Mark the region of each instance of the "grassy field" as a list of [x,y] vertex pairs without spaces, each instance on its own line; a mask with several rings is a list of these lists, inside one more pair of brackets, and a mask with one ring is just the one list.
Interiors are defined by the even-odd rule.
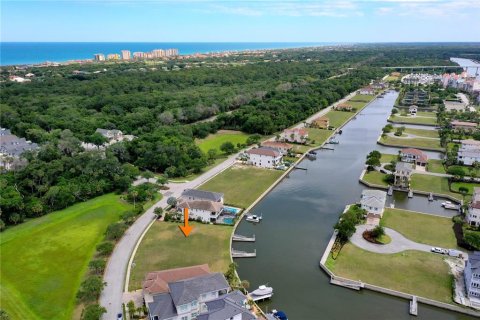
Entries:
[[366,173],[363,178],[363,180],[369,183],[384,186],[388,186],[388,185],[384,180],[384,179],[386,176],[386,174],[381,173],[377,171],[371,171],[373,172]]
[[385,80],[388,82],[394,82],[401,79],[399,78],[401,77],[394,76],[390,76],[392,75],[388,76]]
[[380,161],[382,163],[388,163],[392,161],[393,160],[397,161],[398,159],[398,155],[386,154],[382,154]]
[[336,275],[369,283],[375,285],[448,303],[452,303],[452,283],[453,279],[449,272],[449,267],[443,260],[443,256],[437,254],[415,251],[406,251],[396,254],[378,254],[369,252],[356,247],[352,243],[347,243],[342,249],[336,260],[334,260],[330,257],[327,261],[327,265]]
[[298,152],[304,153],[306,152],[313,147],[322,145],[322,144],[335,132],[331,130],[312,128],[307,128],[306,130],[308,131],[309,137],[311,141],[315,140],[315,143],[311,143],[307,145],[301,145],[295,144],[294,146],[294,150]]
[[448,195],[452,196],[458,199],[462,199],[461,195],[457,193],[452,193],[449,188],[448,181],[448,177],[441,177],[422,174],[413,174],[411,180],[411,186],[414,190],[418,190],[427,192],[431,192]]
[[430,112],[422,111],[418,111],[417,114],[417,116],[424,117],[436,118],[436,112]]
[[27,222],[3,232],[0,240],[1,258],[1,283],[0,287],[1,307],[9,313],[11,319],[71,319],[76,300],[76,294],[96,246],[102,238],[108,224],[116,221],[121,214],[130,209],[131,205],[121,202],[118,195],[108,194],[70,207]]
[[446,171],[443,165],[443,161],[442,160],[434,159],[429,159],[428,161],[427,168],[428,172],[439,173],[445,174],[446,172]]
[[284,171],[278,170],[271,170],[259,168],[251,166],[233,166],[224,171],[199,187],[199,189],[225,193],[225,203],[235,206],[246,208],[251,204],[284,173]]
[[473,189],[476,187],[480,187],[480,184],[476,183],[457,182],[453,182],[451,185],[452,190],[455,191],[459,192],[459,188],[462,187],[466,187],[468,190],[467,196],[472,196],[473,194]]
[[389,120],[394,123],[401,123],[420,124],[433,125],[437,124],[437,122],[436,118],[416,117],[404,117],[398,116],[392,115],[394,116],[390,116]]
[[453,229],[453,221],[449,218],[424,214],[398,209],[386,208],[381,223],[384,226],[399,232],[407,238],[416,242],[446,248],[456,248],[457,244]]
[[206,153],[211,149],[216,149],[221,154],[220,147],[224,142],[232,142],[236,147],[237,143],[244,144],[249,136],[248,134],[238,131],[223,130],[219,130],[216,134],[211,134],[204,139],[197,139],[196,143],[203,152]]
[[405,133],[423,137],[435,138],[439,138],[439,135],[437,130],[426,130],[420,129],[406,128],[405,131]]
[[230,236],[233,227],[229,226],[212,225],[197,223],[192,223],[194,229],[188,238],[184,237],[178,227],[180,224],[164,222],[155,222],[146,234],[139,247],[134,258],[135,267],[132,270],[129,287],[130,291],[141,288],[141,284],[147,272],[207,263],[212,271],[219,272],[225,272],[230,262],[229,247]]
[[391,146],[398,147],[404,146],[421,149],[422,148],[434,149],[440,151],[444,150],[440,144],[440,140],[427,139],[417,138],[411,138],[407,139],[403,138],[398,138],[389,136],[381,137],[381,142]]

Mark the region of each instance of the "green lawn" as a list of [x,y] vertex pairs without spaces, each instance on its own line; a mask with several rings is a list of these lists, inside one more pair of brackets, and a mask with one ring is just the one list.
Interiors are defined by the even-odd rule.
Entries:
[[423,137],[438,138],[439,138],[439,135],[437,130],[426,130],[420,129],[406,128],[405,131],[405,133]]
[[448,179],[447,177],[441,177],[422,174],[413,174],[411,181],[411,186],[414,190],[418,190],[428,192],[432,192],[440,194],[449,195],[461,200],[462,197],[459,193],[454,193],[449,190]]
[[230,237],[233,227],[229,226],[225,226],[196,223],[191,223],[194,228],[189,237],[184,237],[179,228],[177,223],[161,222],[155,222],[146,234],[139,247],[134,258],[135,265],[132,269],[129,287],[130,290],[140,289],[143,280],[147,272],[207,263],[212,271],[219,272],[225,272],[228,268],[230,261],[229,249],[230,241]]
[[388,186],[388,185],[384,180],[384,178],[388,175],[379,172],[377,171],[370,171],[372,172],[368,172],[364,175],[363,180],[369,183],[384,186]]
[[429,159],[428,161],[427,168],[428,172],[439,173],[445,174],[446,172],[446,171],[443,165],[443,161],[442,160],[434,159]]
[[1,234],[0,240],[1,258],[1,286],[1,308],[6,310],[9,314],[11,319],[71,319],[76,301],[76,294],[96,246],[102,239],[107,226],[118,219],[121,214],[130,209],[131,205],[121,202],[118,195],[108,194],[70,207],[27,222],[7,230]]
[[407,238],[416,242],[446,248],[456,248],[457,244],[453,229],[453,221],[449,218],[441,217],[397,209],[386,208],[381,223],[384,226],[399,232]]
[[443,256],[436,254],[417,251],[406,251],[395,254],[379,254],[366,251],[359,248],[348,242],[342,249],[336,260],[334,260],[330,257],[327,261],[327,265],[336,275],[354,280],[358,280],[375,285],[444,302],[448,303],[452,303],[452,283],[453,279],[449,272],[449,267],[443,260]]
[[386,154],[382,154],[380,161],[382,163],[389,163],[393,160],[397,161],[398,159],[398,155]]
[[393,76],[388,76],[385,80],[388,82],[394,82],[401,79],[399,78],[401,77]]
[[390,116],[389,120],[394,123],[403,123],[418,124],[434,125],[438,124],[436,118],[416,117],[404,117],[392,115],[393,116]]
[[419,148],[419,149],[423,148],[434,149],[440,151],[444,151],[440,144],[440,140],[427,139],[419,138],[408,138],[410,139],[402,138],[398,138],[389,136],[381,137],[381,142],[390,146],[399,147],[405,146],[406,147]]
[[203,152],[206,153],[211,149],[216,149],[221,154],[220,147],[224,142],[232,142],[236,148],[237,143],[244,144],[249,136],[248,134],[238,131],[223,130],[219,130],[216,134],[211,134],[204,139],[197,139],[196,143]]
[[335,132],[331,130],[312,128],[306,128],[306,131],[307,129],[309,135],[309,139],[311,139],[311,141],[315,140],[315,143],[310,143],[307,145],[301,145],[295,144],[294,147],[295,151],[297,151],[303,153],[307,152],[310,149],[314,147],[322,145],[322,144]]
[[427,117],[436,118],[437,115],[436,112],[430,112],[421,111],[417,112],[417,118],[418,116],[423,117]]
[[284,173],[284,171],[259,168],[251,166],[233,166],[224,171],[199,187],[199,189],[225,193],[225,203],[239,207],[246,208],[250,205]]
[[473,194],[473,189],[476,187],[480,187],[480,184],[476,183],[457,182],[453,182],[451,185],[452,190],[455,191],[459,192],[459,188],[462,187],[466,187],[468,190],[467,196],[472,196]]

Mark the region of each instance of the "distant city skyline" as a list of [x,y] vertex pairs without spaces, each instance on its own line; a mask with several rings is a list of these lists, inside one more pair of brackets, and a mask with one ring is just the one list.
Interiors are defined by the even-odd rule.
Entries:
[[279,1],[265,0],[225,1],[183,0],[174,1],[166,0],[44,1],[21,1],[3,0],[1,15],[1,42],[27,42],[31,41],[46,42],[196,42],[425,42],[480,41],[480,0],[375,0],[315,1],[301,0]]

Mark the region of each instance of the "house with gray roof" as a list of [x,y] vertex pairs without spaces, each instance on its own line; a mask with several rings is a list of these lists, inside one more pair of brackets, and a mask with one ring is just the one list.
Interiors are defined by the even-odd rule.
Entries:
[[361,208],[365,210],[370,214],[377,215],[380,219],[383,215],[384,209],[386,201],[386,196],[387,196],[386,192],[379,190],[373,190],[367,189],[362,191],[360,202]]
[[24,152],[37,150],[39,147],[37,144],[27,140],[24,138],[17,137],[16,135],[12,134],[10,130],[4,128],[0,128],[0,167],[6,170],[11,170],[13,162],[20,160],[20,157]]
[[464,271],[464,277],[467,295],[473,305],[480,307],[480,251],[476,251],[472,254],[470,254],[466,264]]
[[400,188],[409,189],[410,187],[410,182],[412,173],[413,175],[414,168],[414,164],[405,162],[397,162],[395,169],[394,176],[394,186]]
[[[247,310],[247,300],[245,296],[238,291],[229,293],[230,289],[229,285],[222,273],[208,273],[167,283],[167,290],[162,290],[156,294],[151,292],[144,292],[145,303],[148,309],[150,320],[189,320],[193,319],[214,320],[222,320],[233,319],[237,320],[250,319],[257,319]],[[175,269],[166,271],[175,271]]]
[[186,189],[182,192],[181,199],[184,200],[188,201],[199,200],[204,200],[223,203],[224,199],[224,194],[215,192],[201,190],[195,189]]

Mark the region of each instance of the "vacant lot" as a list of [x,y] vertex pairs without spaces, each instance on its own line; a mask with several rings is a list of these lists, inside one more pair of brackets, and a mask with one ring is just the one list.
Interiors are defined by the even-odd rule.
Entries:
[[132,207],[119,200],[119,195],[109,194],[70,207],[27,222],[2,233],[0,242],[1,258],[1,266],[0,270],[1,280],[1,308],[6,310],[10,315],[11,319],[71,319],[76,299],[76,294],[96,246],[102,238],[107,226],[118,219],[121,214]]
[[399,232],[409,239],[416,242],[446,248],[456,248],[457,244],[453,229],[453,221],[449,218],[441,217],[397,209],[386,208],[381,222],[384,226],[395,230]]
[[437,122],[436,118],[426,117],[418,117],[420,116],[414,117],[409,117],[397,116],[394,115],[390,116],[389,120],[394,123],[405,123],[416,124],[435,125],[438,123]]
[[379,172],[377,171],[366,172],[363,178],[363,180],[371,184],[374,184],[382,186],[388,186],[388,183],[384,181],[387,175]]
[[428,162],[427,169],[429,172],[440,173],[445,174],[446,172],[444,165],[442,160],[434,159],[429,159]]
[[211,134],[204,139],[197,139],[196,143],[203,152],[206,153],[211,149],[216,149],[218,153],[221,153],[220,148],[221,145],[226,142],[232,142],[236,148],[237,143],[244,144],[249,136],[248,134],[239,131],[221,130],[214,134]]
[[418,190],[427,192],[431,192],[439,194],[449,195],[454,197],[461,200],[462,196],[457,193],[452,193],[449,188],[448,181],[448,177],[441,177],[422,174],[413,174],[411,181],[411,186],[414,190]]
[[459,189],[460,187],[464,187],[468,189],[467,195],[468,197],[473,195],[473,189],[476,187],[480,187],[480,184],[476,183],[457,182],[453,182],[451,185],[452,192],[453,191],[460,192]]
[[405,131],[405,133],[414,135],[422,137],[437,138],[439,138],[439,135],[437,130],[426,130],[420,129],[406,128]]
[[393,160],[398,161],[398,155],[388,154],[382,154],[380,161],[382,163],[388,163],[392,161]]
[[415,251],[406,251],[396,254],[378,254],[369,252],[356,247],[352,243],[347,243],[341,251],[336,260],[329,258],[328,265],[336,275],[399,291],[424,297],[448,303],[452,303],[452,283],[453,279],[449,272],[449,266],[443,261],[444,257],[437,254]]
[[440,140],[429,139],[415,138],[398,138],[389,136],[381,137],[381,142],[387,145],[397,147],[407,147],[418,148],[420,149],[425,148],[431,150],[436,150],[441,151],[445,150],[440,146]]
[[185,237],[180,230],[177,223],[161,222],[155,222],[145,236],[140,245],[134,258],[134,266],[132,270],[129,287],[129,291],[141,288],[141,284],[147,272],[208,263],[211,271],[221,272],[225,272],[228,268],[230,261],[229,249],[230,241],[230,237],[233,227],[228,226],[212,225],[197,223],[191,223],[194,229],[189,237]]
[[199,189],[225,193],[225,203],[238,207],[246,208],[251,204],[282,175],[285,171],[264,169],[251,166],[233,166],[224,171],[199,187]]

